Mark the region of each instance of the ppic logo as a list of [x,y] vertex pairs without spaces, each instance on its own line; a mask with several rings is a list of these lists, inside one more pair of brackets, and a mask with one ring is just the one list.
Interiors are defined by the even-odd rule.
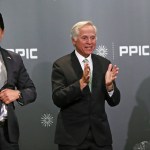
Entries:
[[148,45],[143,45],[141,46],[120,46],[119,49],[120,56],[125,56],[126,55],[131,56],[135,55],[142,56],[149,56],[150,54],[150,46]]
[[25,57],[27,59],[38,59],[38,56],[36,54],[38,50],[36,49],[38,48],[29,48],[31,49],[27,48],[25,49],[23,48],[19,48],[15,49],[7,49],[7,50],[20,54],[20,56]]

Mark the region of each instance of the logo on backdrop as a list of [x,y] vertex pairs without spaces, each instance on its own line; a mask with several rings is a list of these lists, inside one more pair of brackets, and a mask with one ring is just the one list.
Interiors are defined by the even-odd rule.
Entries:
[[105,58],[106,58],[106,57],[108,54],[108,50],[106,46],[104,45],[99,45],[95,50],[95,54],[96,54]]
[[143,141],[141,142],[136,144],[133,148],[133,150],[150,150],[150,141]]
[[20,56],[25,57],[27,59],[38,59],[37,53],[38,49],[36,48],[18,48],[16,49],[7,49],[7,50],[20,54]]
[[53,123],[53,116],[51,114],[45,113],[47,114],[43,114],[41,117],[41,122],[42,126],[46,127],[50,127]]
[[111,47],[108,48],[106,45],[100,45],[95,49],[94,54],[101,56],[110,60],[114,60],[115,59],[114,55],[115,57],[114,52],[114,43],[112,43]]
[[135,46],[119,46],[119,55],[122,56],[137,56],[135,55],[140,56],[150,56],[150,46],[148,45],[142,45],[138,46],[134,45]]
[[111,46],[109,45],[105,46],[107,45],[99,45],[95,50],[93,53],[97,55],[101,56],[108,59],[112,61],[113,60],[115,60],[115,55],[116,49],[118,54],[118,48],[119,50],[119,55],[120,57],[127,56],[150,56],[150,45],[137,45],[125,46],[121,46],[117,47],[119,46],[116,47],[116,46],[113,42]]

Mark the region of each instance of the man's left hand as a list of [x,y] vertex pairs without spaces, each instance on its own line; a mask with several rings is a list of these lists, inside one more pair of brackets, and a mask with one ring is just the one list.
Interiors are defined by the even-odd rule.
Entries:
[[105,82],[107,91],[109,92],[113,90],[113,82],[117,77],[118,71],[119,73],[119,69],[115,64],[114,66],[111,64],[109,64],[108,69],[105,75]]
[[19,96],[20,92],[17,90],[7,89],[5,89],[1,91],[0,94],[0,99],[3,103],[8,104],[12,102],[17,100],[18,98],[19,100]]

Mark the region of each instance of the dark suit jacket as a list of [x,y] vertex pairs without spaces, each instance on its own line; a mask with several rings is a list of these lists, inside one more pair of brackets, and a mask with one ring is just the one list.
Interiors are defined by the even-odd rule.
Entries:
[[86,136],[90,127],[97,144],[101,146],[108,145],[112,144],[112,138],[110,129],[107,117],[105,110],[105,99],[109,105],[113,106],[117,105],[120,101],[120,93],[114,82],[114,92],[112,97],[109,96],[105,86],[105,74],[108,68],[110,61],[102,57],[92,54],[93,68],[92,92],[91,93],[87,85],[81,92],[79,82],[80,78],[81,79],[83,72],[81,68],[80,64],[74,52],[61,58],[54,62],[53,66],[52,75],[52,97],[55,105],[61,108],[58,116],[55,137],[55,143],[65,145],[78,145],[82,143]]
[[[7,73],[7,81],[5,85],[1,88],[1,90],[7,88],[12,89],[16,89],[20,90],[22,94],[22,98],[18,100],[19,104],[24,105],[25,105],[34,101],[35,101],[36,97],[36,91],[34,85],[27,72],[22,60],[21,56],[13,52],[7,51],[3,49],[0,46],[0,51],[1,51],[4,62],[6,67]],[[18,142],[19,135],[19,131],[18,122],[14,111],[15,107],[14,108],[14,103],[10,103],[9,105],[8,103],[8,117],[7,122],[8,120],[8,126],[7,124],[8,130],[9,140],[12,142]]]

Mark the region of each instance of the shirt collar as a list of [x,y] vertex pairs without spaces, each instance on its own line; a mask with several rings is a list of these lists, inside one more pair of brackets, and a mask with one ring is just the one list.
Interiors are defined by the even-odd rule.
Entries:
[[77,52],[77,50],[75,50],[75,53],[80,63],[82,63],[84,59],[86,59],[90,62],[92,62],[91,55],[91,54],[87,57],[86,58],[82,56],[82,55]]

